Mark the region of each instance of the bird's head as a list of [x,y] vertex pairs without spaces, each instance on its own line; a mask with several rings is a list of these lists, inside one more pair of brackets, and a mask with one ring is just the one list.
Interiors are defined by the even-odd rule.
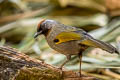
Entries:
[[45,20],[41,20],[37,27],[37,31],[34,36],[34,38],[36,38],[40,35],[42,34],[46,36],[47,36],[47,35],[56,22],[57,21],[51,20],[46,19],[48,20],[43,19]]

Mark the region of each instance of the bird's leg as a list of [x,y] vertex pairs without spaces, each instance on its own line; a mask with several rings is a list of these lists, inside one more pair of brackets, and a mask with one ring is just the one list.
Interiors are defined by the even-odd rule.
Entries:
[[63,77],[63,73],[62,69],[64,65],[68,62],[69,62],[70,58],[71,60],[71,55],[66,55],[67,59],[59,68],[61,71],[60,73]]
[[71,55],[66,55],[67,59],[59,68],[62,70],[63,66],[68,62],[70,61],[71,57]]
[[79,68],[80,77],[82,77],[81,71],[81,67],[82,57],[82,53],[79,53],[79,57],[80,63],[80,70]]

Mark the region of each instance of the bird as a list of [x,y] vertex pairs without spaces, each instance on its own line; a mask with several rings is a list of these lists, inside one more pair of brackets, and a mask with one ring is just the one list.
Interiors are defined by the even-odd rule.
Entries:
[[79,57],[80,63],[80,70],[79,68],[80,77],[82,77],[81,70],[82,53],[87,49],[90,47],[93,47],[102,49],[110,53],[115,53],[119,54],[118,50],[110,44],[96,39],[94,38],[85,31],[82,29],[76,27],[70,26],[65,25],[57,21],[49,19],[44,19],[40,21],[37,27],[37,30],[34,36],[34,38],[36,38],[40,35],[44,35],[47,42],[50,47],[56,51],[60,53],[65,55],[67,59],[64,62],[59,68],[62,70],[63,66],[68,62],[70,61],[72,55],[77,55]]

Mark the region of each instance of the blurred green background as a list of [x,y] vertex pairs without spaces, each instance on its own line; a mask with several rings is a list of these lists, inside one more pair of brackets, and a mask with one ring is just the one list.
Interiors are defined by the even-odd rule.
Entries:
[[[52,64],[56,66],[59,66],[66,58],[64,55],[55,53],[59,53],[51,49],[46,42],[43,35],[39,37],[37,42],[36,43],[33,37],[35,32],[36,32],[37,24],[43,19],[52,19],[60,22],[66,25],[75,26],[75,27],[79,27],[85,30],[95,38],[109,43],[116,47],[120,50],[120,25],[119,14],[114,14],[119,12],[120,7],[118,6],[116,7],[116,2],[119,6],[120,1],[116,0],[0,0],[0,46],[7,45],[5,46],[10,46],[16,48],[30,56],[40,60],[44,61],[49,64]],[[102,80],[120,80],[120,56],[115,54],[110,54],[100,49],[94,48],[95,49],[90,49],[86,51],[82,59],[82,73],[100,78]],[[79,59],[75,56],[73,56],[71,61],[67,64],[64,66],[69,70],[73,70],[77,71],[79,68]],[[117,10],[118,12],[114,11]],[[112,5],[112,7],[108,7],[111,6]]]

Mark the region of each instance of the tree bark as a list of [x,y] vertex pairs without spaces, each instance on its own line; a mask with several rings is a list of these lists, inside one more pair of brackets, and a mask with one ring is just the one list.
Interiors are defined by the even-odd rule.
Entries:
[[63,74],[61,74],[61,70],[58,69],[58,68],[51,65],[45,63],[39,60],[38,60],[31,58],[23,53],[22,53],[19,51],[15,49],[10,47],[0,46],[0,80],[99,80],[93,77],[83,75],[82,79],[80,79],[78,75],[75,72],[71,71],[63,70]]

